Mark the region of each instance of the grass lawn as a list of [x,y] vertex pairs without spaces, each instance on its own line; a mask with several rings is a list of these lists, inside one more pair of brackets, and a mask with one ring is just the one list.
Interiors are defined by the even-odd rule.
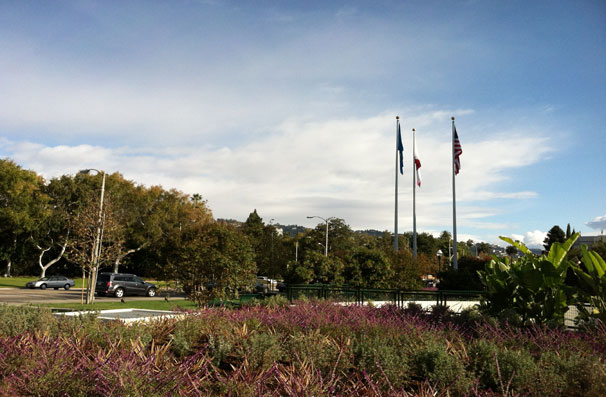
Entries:
[[[30,281],[34,281],[39,279],[39,277],[33,276],[20,276],[18,277],[4,277],[0,278],[0,288],[24,288],[26,283]],[[76,288],[80,288],[82,285],[82,279],[74,279]]]
[[120,309],[127,309],[131,308],[155,310],[173,310],[177,308],[190,309],[198,308],[194,302],[182,299],[175,299],[168,302],[163,300],[143,301],[129,301],[127,296],[125,304],[119,301],[113,302],[100,302],[89,305],[84,304],[64,303],[44,304],[39,306],[49,307],[51,308],[72,309],[75,311],[81,311]]
[[[40,278],[36,276],[19,276],[17,277],[0,277],[0,288],[24,288],[26,283],[30,281],[34,281]],[[159,290],[172,289],[178,290],[180,286],[176,282],[172,281],[167,281],[145,280],[156,284]],[[82,277],[79,278],[74,278],[75,284],[75,288],[82,288]]]

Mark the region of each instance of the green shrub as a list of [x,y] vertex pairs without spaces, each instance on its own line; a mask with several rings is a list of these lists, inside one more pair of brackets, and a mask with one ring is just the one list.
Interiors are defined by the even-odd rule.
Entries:
[[386,377],[392,386],[398,388],[403,386],[409,380],[410,370],[406,352],[397,345],[393,339],[389,339],[380,334],[374,335],[369,335],[361,334],[354,342],[353,348],[357,366],[357,370],[364,371],[369,374],[375,379],[379,379]]
[[217,329],[223,327],[221,321],[217,321],[215,324],[211,324],[207,319],[187,316],[183,320],[178,322],[175,327],[173,337],[171,348],[177,357],[184,357],[193,353],[205,347],[210,342],[212,332]]
[[289,306],[291,303],[285,296],[281,295],[274,295],[264,300],[260,303],[264,306],[271,307],[282,307]]
[[479,257],[471,256],[461,257],[458,261],[458,270],[448,269],[439,273],[438,276],[440,282],[437,287],[441,290],[462,290],[466,291],[473,290],[483,290],[484,287],[479,277],[477,272],[484,269],[485,265],[491,260],[491,256],[483,255]]
[[486,265],[485,270],[479,272],[480,279],[487,289],[488,293],[483,300],[482,309],[489,314],[499,316],[503,311],[512,309],[520,316],[524,325],[541,324],[564,324],[564,318],[569,306],[576,302],[576,292],[573,288],[566,285],[565,280],[570,263],[566,256],[572,245],[580,237],[578,232],[564,243],[553,243],[548,254],[537,257],[525,246],[521,243],[505,237],[500,237],[520,250],[525,255],[512,262],[508,257],[502,258],[494,257],[492,261]]
[[41,331],[56,329],[57,322],[50,309],[31,306],[14,306],[3,304],[0,307],[0,336],[15,336],[28,331],[32,331],[36,330]]
[[266,370],[269,368],[276,362],[281,361],[285,356],[279,336],[274,333],[266,332],[255,332],[250,337],[247,342],[249,348],[248,361],[251,369],[256,369]]
[[461,360],[455,356],[448,353],[445,344],[433,341],[413,353],[413,366],[415,376],[422,381],[427,379],[431,385],[436,384],[441,388],[449,387],[449,389],[457,394],[464,394],[471,388],[471,381]]
[[504,385],[511,381],[511,389],[518,392],[525,393],[532,393],[535,387],[537,372],[537,367],[530,353],[525,350],[505,350],[499,352],[497,356],[498,360],[498,368],[500,372],[500,379]]
[[540,371],[537,377],[536,391],[544,395],[554,395],[557,393],[567,396],[603,396],[606,389],[606,363],[600,361],[597,358],[576,352],[571,353],[566,351],[556,352],[548,351],[541,355],[538,365]]
[[486,340],[476,340],[469,345],[468,349],[469,365],[469,369],[474,375],[478,379],[480,388],[487,389],[497,390],[499,384],[497,372],[496,371],[495,360],[500,349],[496,344]]
[[352,366],[352,353],[347,340],[340,341],[322,334],[318,329],[307,333],[298,333],[292,334],[287,344],[286,354],[293,360],[298,367],[310,364],[324,375],[329,375],[334,372],[338,374],[348,371]]

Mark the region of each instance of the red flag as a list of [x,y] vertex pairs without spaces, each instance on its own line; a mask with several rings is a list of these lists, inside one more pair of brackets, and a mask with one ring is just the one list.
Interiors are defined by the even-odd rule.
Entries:
[[414,161],[416,173],[416,178],[417,184],[420,188],[421,184],[421,175],[420,173],[421,163],[417,153],[416,142],[415,140],[414,149]]
[[460,158],[459,158],[462,153],[462,149],[455,126],[454,131],[454,138],[453,142],[454,154],[454,170],[455,174],[459,173],[461,167],[460,162]]

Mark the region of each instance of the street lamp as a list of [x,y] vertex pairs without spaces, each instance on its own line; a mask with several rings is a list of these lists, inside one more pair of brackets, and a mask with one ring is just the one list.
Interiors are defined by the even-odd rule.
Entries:
[[319,216],[307,216],[308,219],[317,218],[323,220],[326,224],[326,233],[325,252],[325,256],[328,256],[328,224],[331,219],[333,219],[334,218],[330,217],[326,219]]
[[438,258],[438,273],[442,272],[441,271],[441,258],[443,254],[443,253],[440,248],[436,254]]
[[[270,226],[271,240],[270,261],[271,274],[275,279],[274,264],[274,233],[275,229],[272,223],[276,220],[273,218],[269,221]],[[270,285],[271,287],[271,283],[270,281]]]
[[93,268],[89,280],[89,287],[87,290],[87,303],[93,303],[97,277],[98,265],[100,253],[100,249],[102,242],[102,238],[103,208],[105,184],[106,173],[97,169],[92,168],[82,170],[78,173],[83,174],[88,174],[92,171],[96,171],[97,173],[102,175],[102,180],[100,198],[98,221],[95,241],[93,246],[92,255]]

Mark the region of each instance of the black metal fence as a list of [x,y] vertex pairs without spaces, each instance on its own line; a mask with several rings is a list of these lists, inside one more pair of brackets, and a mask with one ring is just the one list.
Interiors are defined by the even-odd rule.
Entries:
[[409,302],[428,301],[433,301],[438,305],[447,305],[448,301],[479,301],[484,292],[482,291],[451,291],[439,290],[435,291],[421,290],[387,289],[377,289],[363,288],[344,285],[308,284],[301,284],[297,285],[287,285],[286,294],[287,299],[291,301],[305,297],[310,298],[338,300],[344,302],[349,302],[357,304],[363,304],[370,301],[388,301],[400,307],[405,307]]

